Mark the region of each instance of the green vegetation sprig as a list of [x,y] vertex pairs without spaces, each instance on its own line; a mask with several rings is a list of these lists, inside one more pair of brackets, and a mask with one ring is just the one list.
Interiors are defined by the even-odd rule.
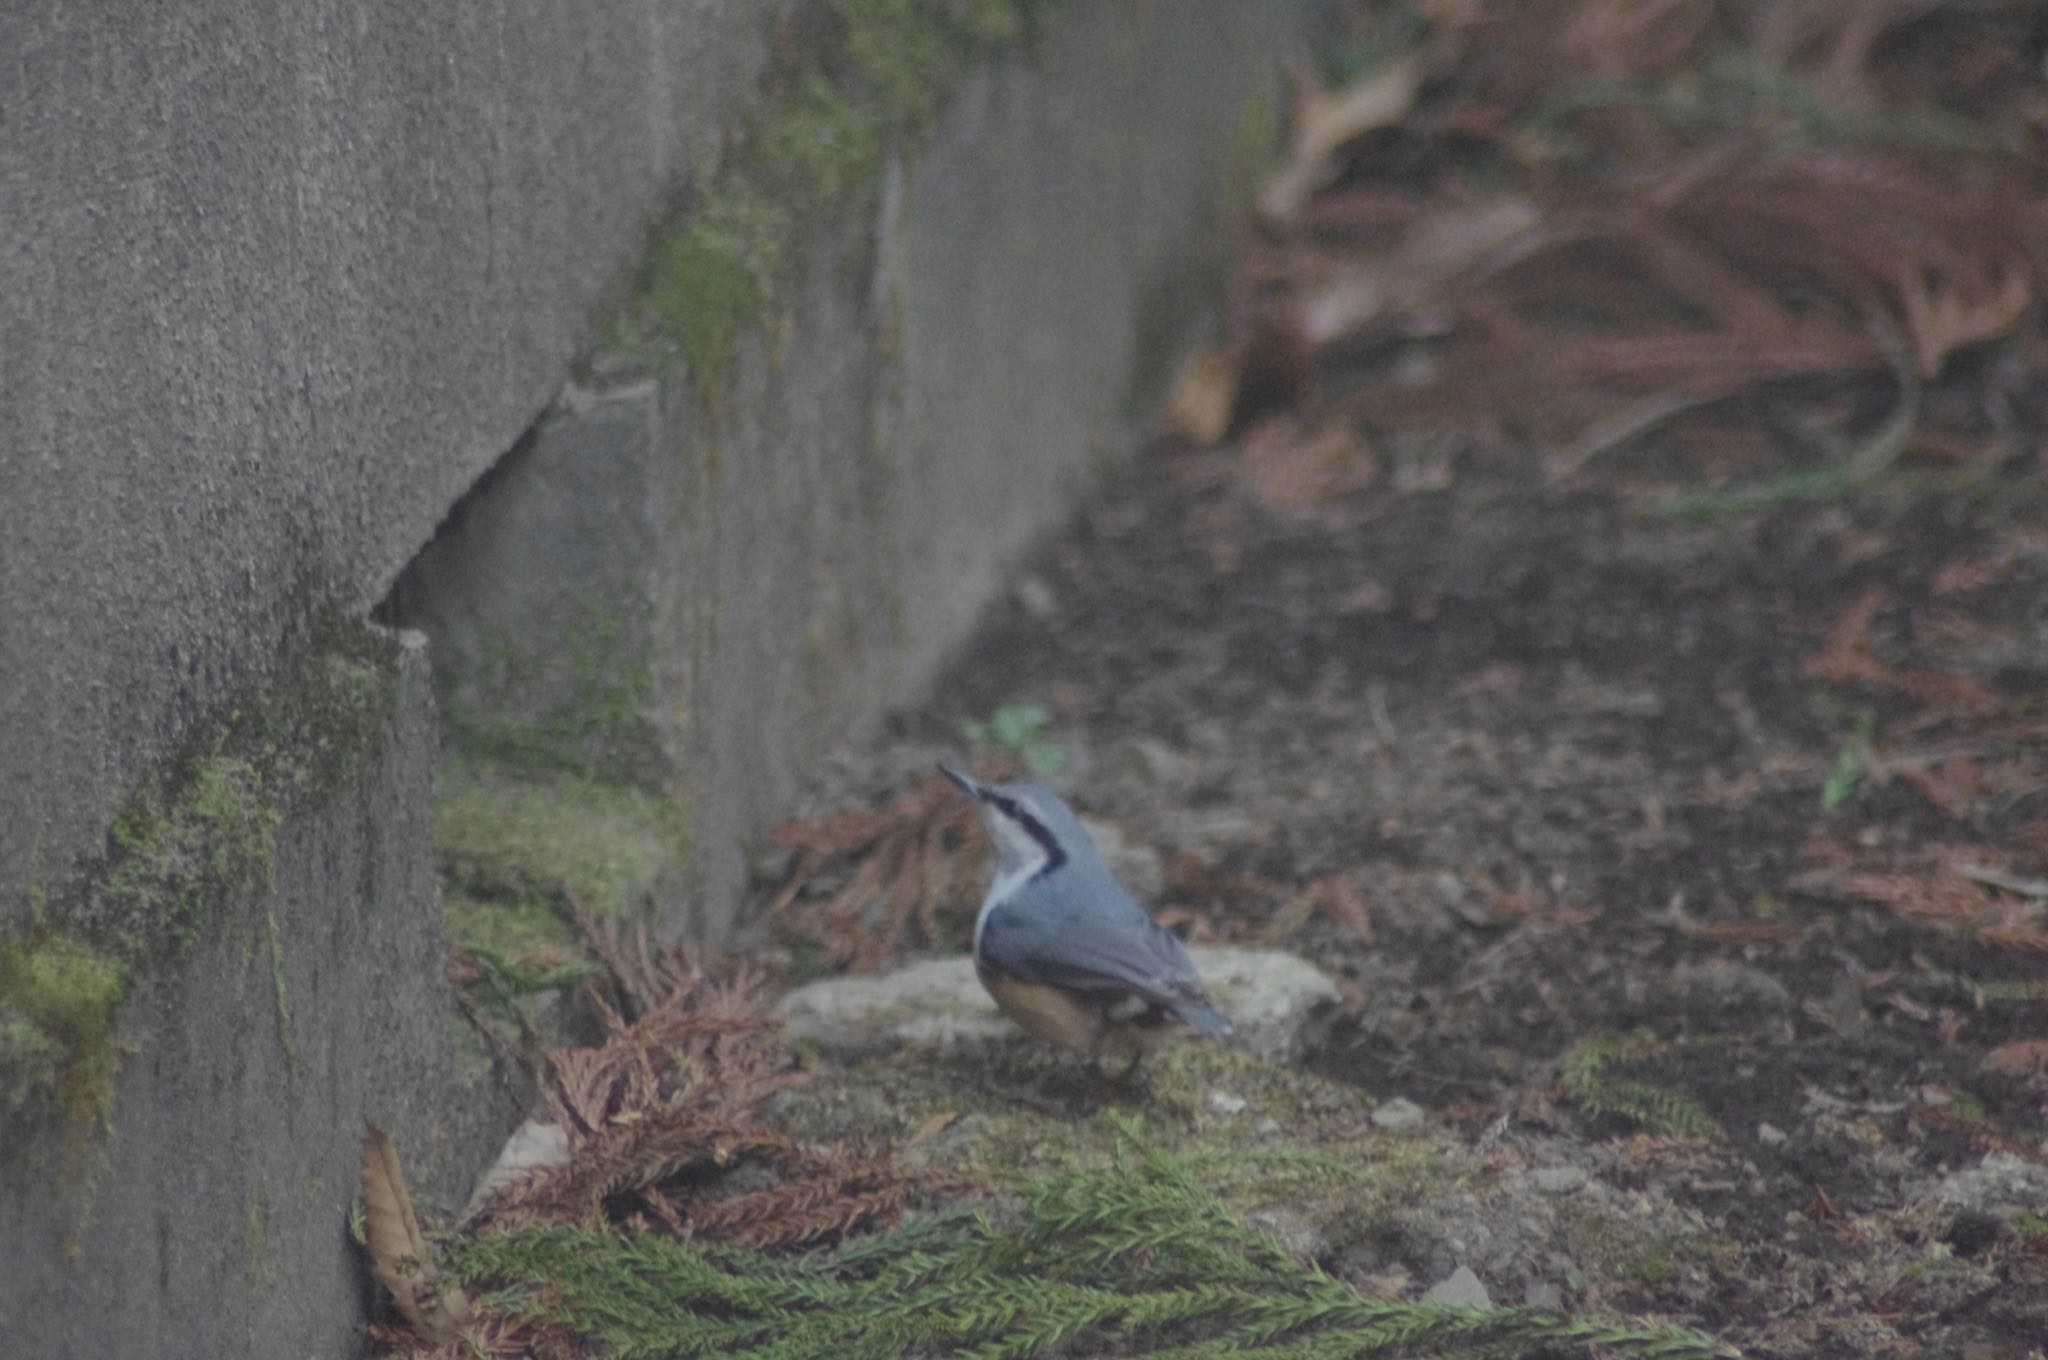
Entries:
[[1589,1112],[1625,1118],[1651,1135],[1710,1139],[1720,1136],[1720,1126],[1692,1099],[1643,1081],[1613,1076],[1608,1069],[1618,1065],[1641,1062],[1668,1051],[1672,1045],[1642,1030],[1627,1036],[1606,1035],[1589,1038],[1576,1045],[1563,1060],[1560,1083],[1565,1093]]
[[989,1212],[956,1211],[927,1218],[826,1256],[788,1258],[677,1241],[651,1232],[606,1232],[550,1225],[515,1229],[450,1247],[451,1267],[499,1320],[493,1334],[509,1343],[544,1336],[591,1356],[880,1357],[908,1352],[985,1357],[1037,1357],[1078,1341],[1090,1350],[1149,1357],[1497,1356],[1563,1350],[1656,1360],[1704,1360],[1732,1353],[1701,1332],[1656,1323],[1578,1319],[1532,1308],[1479,1309],[1373,1298],[1295,1258],[1235,1218],[1182,1161],[1127,1139],[1116,1166],[1050,1178],[1024,1188],[1021,1222],[1007,1229]]

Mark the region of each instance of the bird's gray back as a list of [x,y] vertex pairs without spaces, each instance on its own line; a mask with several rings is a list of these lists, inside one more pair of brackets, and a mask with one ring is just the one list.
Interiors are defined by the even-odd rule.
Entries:
[[1088,990],[1134,989],[1148,993],[1177,994],[1187,987],[1200,988],[1191,960],[1175,935],[1154,923],[1098,862],[1084,863],[1079,855],[1066,868],[1033,881],[990,913],[982,932],[981,951],[985,964],[998,972],[1028,981],[1051,983]]

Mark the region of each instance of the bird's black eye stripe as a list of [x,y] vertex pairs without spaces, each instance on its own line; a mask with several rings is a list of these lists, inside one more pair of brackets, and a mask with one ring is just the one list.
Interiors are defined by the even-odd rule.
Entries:
[[990,790],[985,795],[988,801],[1002,813],[1026,831],[1044,852],[1045,862],[1034,877],[1040,877],[1064,865],[1067,859],[1066,853],[1048,828],[1017,801],[1003,794]]

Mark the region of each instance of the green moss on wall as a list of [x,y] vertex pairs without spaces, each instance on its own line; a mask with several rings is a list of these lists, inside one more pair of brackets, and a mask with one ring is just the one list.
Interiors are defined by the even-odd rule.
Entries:
[[487,760],[459,754],[445,764],[437,821],[444,885],[472,907],[488,902],[501,903],[519,912],[550,911],[566,892],[591,911],[619,916],[641,909],[670,885],[688,848],[684,825],[672,801],[661,795],[563,771],[549,775],[511,770]]
[[[67,897],[41,892],[24,928],[0,939],[0,1148],[29,1147],[35,1129],[56,1127],[67,1165],[74,1165],[90,1131],[108,1118],[123,1049],[117,1035],[117,1014],[137,975],[180,957],[220,902],[266,880],[272,870],[276,831],[293,809],[328,795],[389,728],[396,702],[396,641],[366,624],[336,621],[323,625],[306,657],[201,728],[186,749],[122,803],[114,815],[103,855]],[[279,965],[276,1002],[281,1025],[290,1012]]]
[[946,97],[983,56],[1028,36],[1034,16],[1056,0],[822,0],[805,11],[771,68],[766,97],[739,137],[737,149],[708,181],[682,221],[651,250],[638,295],[614,336],[623,348],[674,353],[688,364],[702,396],[712,402],[743,337],[769,325],[808,234],[826,220],[861,220],[890,147],[927,131]]
[[114,1022],[126,991],[126,971],[114,959],[74,938],[58,935],[40,939],[22,937],[0,940],[0,1129],[54,1120],[81,1132],[106,1117],[122,1055]]
[[438,679],[442,723],[457,748],[507,770],[614,780],[656,787],[661,781],[660,761],[650,754],[658,737],[646,714],[654,691],[646,629],[634,627],[612,610],[592,605],[580,621],[559,626],[550,632],[549,651],[567,661],[569,673],[565,698],[551,710],[532,720],[511,720],[484,715],[516,708],[530,687],[526,672],[542,662],[512,638],[495,638],[458,684],[446,674]]
[[326,794],[389,724],[395,703],[395,641],[367,625],[334,623],[323,629],[315,653],[205,729],[165,771],[126,800],[114,817],[106,854],[74,905],[64,911],[65,924],[129,963],[188,945],[207,909],[226,894],[261,881],[270,873],[276,830],[291,807]]

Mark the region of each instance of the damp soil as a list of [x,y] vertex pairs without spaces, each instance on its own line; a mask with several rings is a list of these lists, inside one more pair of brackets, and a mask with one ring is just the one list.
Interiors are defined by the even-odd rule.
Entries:
[[[1497,1249],[1479,1271],[1496,1299],[1583,1303],[1692,1321],[1757,1355],[2025,1355],[2048,1339],[2048,1203],[2040,1199],[2048,1081],[2024,1043],[2048,1035],[2047,959],[2024,944],[2048,866],[2048,527],[2037,466],[1901,474],[1822,501],[1696,518],[1658,515],[1640,486],[1588,476],[1559,482],[1527,454],[1438,440],[1372,449],[1382,472],[1308,509],[1274,507],[1249,490],[1235,452],[1154,448],[1031,559],[923,709],[894,717],[885,744],[901,751],[958,741],[956,722],[1023,700],[1047,707],[1072,799],[1163,859],[1159,913],[1192,937],[1271,943],[1307,955],[1340,980],[1347,999],[1319,1019],[1305,1065],[1488,1146],[1493,1164],[1562,1163],[1698,1226],[1695,1257],[1656,1270]],[[1962,877],[1973,917],[1857,886],[1931,882],[1958,867],[2002,875],[2011,888]],[[1352,1271],[1435,1270],[1443,1244],[1394,1239]],[[1601,1079],[1652,1092],[1652,1113],[1572,1076],[1574,1054]],[[1878,659],[1862,673],[1816,662],[1831,646]],[[1994,944],[1984,912],[2017,929]]]

